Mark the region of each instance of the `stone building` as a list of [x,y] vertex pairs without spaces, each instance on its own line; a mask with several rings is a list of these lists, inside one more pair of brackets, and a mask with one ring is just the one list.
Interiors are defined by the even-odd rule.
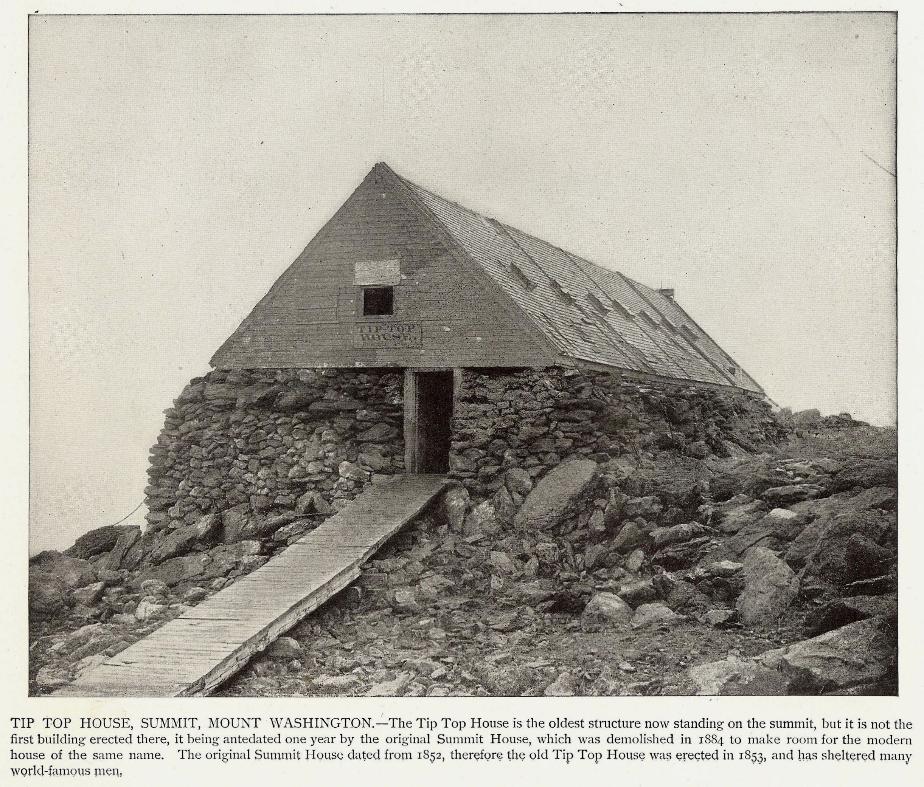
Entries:
[[535,480],[568,458],[589,458],[601,463],[649,450],[669,449],[700,458],[762,443],[775,428],[761,387],[679,307],[672,290],[656,290],[422,189],[379,163],[212,357],[212,372],[190,382],[167,413],[164,428],[153,449],[146,497],[150,530],[196,524],[205,513],[222,514],[223,540],[234,541],[295,514],[324,513],[343,504],[378,476],[400,473],[447,473],[466,487],[474,501],[489,501],[498,521],[510,520]]

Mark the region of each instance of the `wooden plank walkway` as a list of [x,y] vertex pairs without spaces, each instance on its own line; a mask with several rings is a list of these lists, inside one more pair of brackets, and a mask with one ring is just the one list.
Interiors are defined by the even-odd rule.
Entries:
[[267,563],[109,659],[79,676],[75,682],[55,692],[56,696],[109,697],[201,696],[209,694],[246,664],[249,659],[359,576],[361,566],[394,534],[419,513],[447,485],[444,476],[407,475],[367,488],[349,506],[332,516]]

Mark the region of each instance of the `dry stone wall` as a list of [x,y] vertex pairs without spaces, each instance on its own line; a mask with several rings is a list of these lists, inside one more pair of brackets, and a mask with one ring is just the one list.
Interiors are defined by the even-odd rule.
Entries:
[[[165,427],[152,451],[147,496],[149,531],[172,530],[197,524],[205,514],[221,514],[221,541],[232,542],[252,536],[282,515],[326,513],[353,498],[377,474],[403,473],[403,388],[401,371],[332,369],[326,370],[217,370],[192,381],[166,413]],[[784,431],[764,401],[748,393],[705,386],[638,382],[615,373],[554,367],[543,369],[463,370],[452,425],[450,475],[465,487],[471,499],[463,502],[463,510],[488,500],[501,521],[511,520],[535,481],[567,459],[586,459],[602,464],[622,456],[668,449],[695,458],[749,451],[780,439]]]
[[222,514],[223,541],[237,541],[235,529],[245,535],[262,521],[282,512],[325,513],[353,498],[375,474],[403,473],[403,385],[401,372],[339,370],[275,370],[213,371],[190,382],[166,414],[164,428],[150,454],[149,485],[146,489],[147,519],[151,531],[195,525],[206,513]]
[[453,421],[453,438],[450,457],[451,475],[466,487],[474,499],[500,495],[494,506],[504,508],[507,503],[504,491],[508,469],[519,468],[535,480],[566,459],[591,459],[601,464],[624,455],[665,449],[701,459],[713,454],[720,456],[756,450],[761,445],[779,441],[786,431],[772,415],[768,403],[743,391],[705,386],[637,382],[612,372],[551,368],[540,370],[464,370]]

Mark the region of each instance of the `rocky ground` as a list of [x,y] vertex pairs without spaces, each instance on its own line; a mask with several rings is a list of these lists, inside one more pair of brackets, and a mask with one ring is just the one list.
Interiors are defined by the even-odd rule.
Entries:
[[[534,485],[528,474],[512,468],[504,478],[513,509],[502,513],[490,505],[470,506],[465,490],[457,486],[365,566],[361,580],[293,629],[222,689],[224,695],[427,695],[887,694],[896,692],[896,433],[836,417],[799,423],[790,440],[767,453],[698,459],[667,451],[620,457],[603,464],[585,460],[564,462]],[[324,516],[324,511],[303,512],[234,544],[211,544],[215,521],[205,517],[153,564],[122,568],[131,536],[117,529],[93,531],[66,553],[42,553],[31,564],[31,680],[34,693],[50,691],[257,567]]]

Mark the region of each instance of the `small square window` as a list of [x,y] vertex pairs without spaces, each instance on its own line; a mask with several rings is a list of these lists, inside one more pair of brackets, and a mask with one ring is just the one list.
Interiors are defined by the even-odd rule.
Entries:
[[364,288],[363,293],[362,310],[363,316],[374,316],[389,315],[393,314],[394,288],[390,286],[386,287],[378,287]]

